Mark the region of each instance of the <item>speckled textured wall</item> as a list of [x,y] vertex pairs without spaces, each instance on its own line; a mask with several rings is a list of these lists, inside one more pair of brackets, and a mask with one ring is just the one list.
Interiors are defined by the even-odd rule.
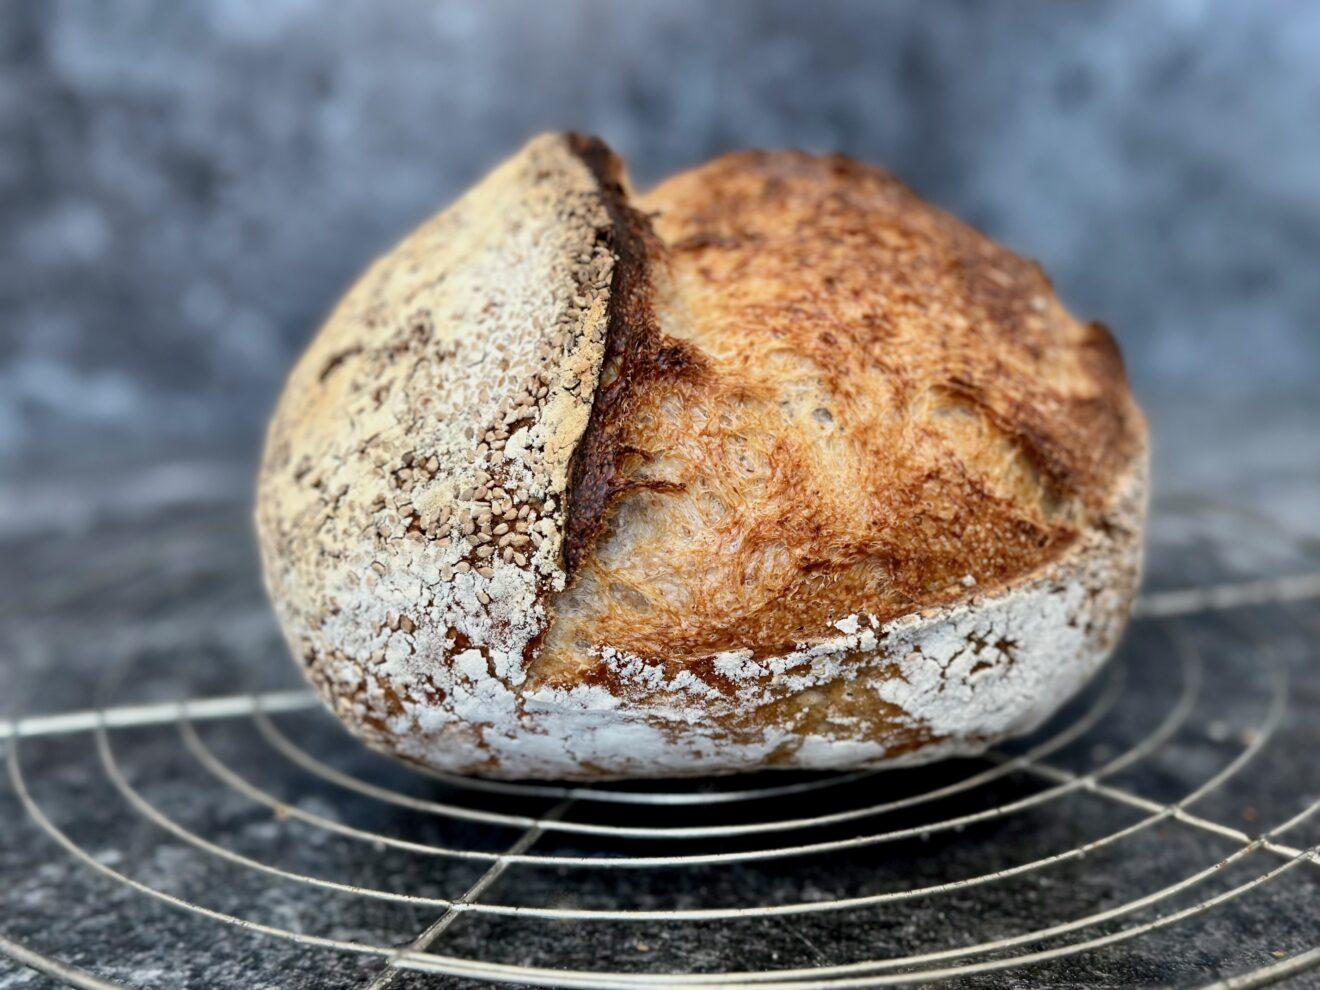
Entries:
[[601,133],[628,158],[641,183],[726,149],[759,145],[842,151],[887,165],[921,192],[1044,263],[1078,313],[1113,324],[1148,403],[1170,394],[1306,390],[1320,362],[1320,5],[1305,2],[1017,3],[434,3],[424,0],[316,4],[305,0],[179,4],[166,0],[90,4],[13,0],[0,6],[0,459],[121,444],[252,444],[290,359],[339,290],[366,261],[538,129],[574,128]]

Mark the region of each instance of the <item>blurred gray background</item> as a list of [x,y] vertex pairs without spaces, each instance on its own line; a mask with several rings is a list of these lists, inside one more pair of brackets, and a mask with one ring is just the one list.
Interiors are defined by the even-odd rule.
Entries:
[[1286,489],[1290,463],[1320,458],[1320,421],[1313,404],[1320,349],[1320,5],[1299,0],[1032,3],[486,2],[251,0],[180,4],[170,0],[117,0],[113,4],[10,1],[0,6],[0,467],[14,479],[0,496],[0,525],[68,518],[85,500],[87,485],[38,484],[75,466],[189,462],[193,467],[145,482],[135,467],[126,501],[170,491],[245,491],[262,424],[290,362],[336,296],[368,260],[540,129],[572,128],[601,134],[625,156],[641,185],[728,149],[752,146],[839,150],[889,167],[924,195],[1044,264],[1077,314],[1112,325],[1157,431],[1158,476],[1194,486],[1270,476],[1268,490]]

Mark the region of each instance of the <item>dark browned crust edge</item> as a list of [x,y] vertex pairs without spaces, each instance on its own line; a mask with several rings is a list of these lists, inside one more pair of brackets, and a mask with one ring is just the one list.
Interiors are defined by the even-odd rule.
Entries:
[[582,160],[598,182],[613,227],[608,234],[615,261],[609,297],[605,346],[600,377],[587,425],[572,460],[565,512],[564,561],[566,572],[571,578],[603,530],[611,506],[627,492],[641,488],[664,490],[670,487],[665,482],[630,478],[626,466],[628,460],[646,456],[628,437],[629,415],[642,392],[659,380],[697,375],[706,367],[703,357],[689,345],[662,334],[655,317],[651,271],[654,257],[663,250],[646,217],[631,207],[624,184],[624,165],[620,158],[599,138],[570,133],[566,137],[570,150]]

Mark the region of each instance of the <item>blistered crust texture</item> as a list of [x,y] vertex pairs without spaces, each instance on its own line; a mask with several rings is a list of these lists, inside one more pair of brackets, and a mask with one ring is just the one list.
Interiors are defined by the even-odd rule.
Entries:
[[1120,637],[1138,582],[1145,503],[1145,430],[1108,332],[1070,318],[1037,268],[925,204],[885,173],[838,158],[756,153],[730,156],[675,178],[640,200],[631,198],[621,164],[601,143],[572,136],[542,136],[372,267],[341,303],[292,373],[271,426],[257,496],[266,580],[292,649],[319,693],[350,729],[381,750],[442,769],[504,777],[602,778],[912,763],[973,751],[1036,726],[1085,683]]

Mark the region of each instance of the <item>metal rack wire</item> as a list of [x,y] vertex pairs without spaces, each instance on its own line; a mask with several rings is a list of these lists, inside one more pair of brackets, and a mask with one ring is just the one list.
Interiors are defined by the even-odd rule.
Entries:
[[[1200,781],[1171,799],[1152,797],[1122,779],[1174,745],[1195,724],[1208,680],[1226,675],[1208,660],[1195,631],[1204,614],[1232,615],[1240,605],[1269,606],[1308,639],[1318,630],[1310,605],[1320,593],[1320,573],[1163,592],[1142,599],[1136,622],[1149,628],[1175,659],[1157,721],[1105,745],[1078,768],[1059,757],[1086,748],[1132,697],[1132,676],[1146,655],[1129,649],[1063,717],[1018,749],[993,751],[947,780],[875,801],[882,772],[653,785],[562,786],[473,780],[437,773],[429,792],[378,782],[344,766],[345,748],[303,731],[301,719],[325,719],[307,692],[292,690],[134,705],[108,703],[92,710],[0,721],[0,739],[12,793],[47,845],[34,858],[59,850],[115,887],[218,926],[321,951],[375,959],[379,965],[364,986],[390,988],[405,974],[435,974],[500,983],[581,988],[680,987],[834,988],[921,984],[1028,968],[1117,946],[1187,923],[1273,884],[1317,884],[1320,846],[1295,838],[1315,823],[1320,798],[1277,814],[1268,830],[1254,836],[1197,808],[1269,751],[1290,711],[1289,666],[1270,637],[1244,627],[1234,632],[1261,672],[1235,716],[1232,745]],[[779,967],[657,970],[527,964],[445,949],[447,934],[463,918],[509,919],[528,925],[612,926],[722,924],[879,910],[1012,882],[1036,883],[1050,871],[1103,851],[1119,855],[1134,838],[1170,827],[1205,841],[1203,863],[1169,882],[1134,892],[1099,910],[918,952],[891,951],[879,940],[854,958]],[[45,807],[33,781],[45,766],[29,752],[43,740],[87,737],[97,772],[150,833],[274,884],[416,909],[434,920],[393,943],[327,936],[231,913],[134,874],[80,840]],[[283,828],[298,826],[371,850],[471,865],[480,875],[450,896],[434,896],[316,874],[237,847],[225,833],[205,834],[154,801],[125,760],[120,739],[125,733],[145,733],[186,755],[195,791],[239,797]],[[995,842],[975,829],[1045,811],[1066,817],[1082,798],[1124,809],[1128,824],[1034,858],[920,885],[824,894],[807,890],[812,861],[965,832],[967,842]],[[595,888],[602,876],[719,870],[773,862],[798,893],[773,901],[692,904],[700,886],[664,907],[602,903],[610,888]],[[210,728],[243,724],[273,761],[280,761],[335,801],[335,809],[275,794],[207,737]],[[480,842],[418,840],[338,813],[363,808],[447,823]],[[0,935],[0,952],[72,986],[103,989],[119,985]],[[1223,980],[1222,987],[1260,986],[1320,967],[1320,941],[1314,947]],[[581,902],[529,901],[515,896],[519,871],[555,870],[569,889],[597,891]],[[132,675],[122,669],[107,681],[107,699]],[[1025,793],[999,794],[1008,782],[1033,784]]]

